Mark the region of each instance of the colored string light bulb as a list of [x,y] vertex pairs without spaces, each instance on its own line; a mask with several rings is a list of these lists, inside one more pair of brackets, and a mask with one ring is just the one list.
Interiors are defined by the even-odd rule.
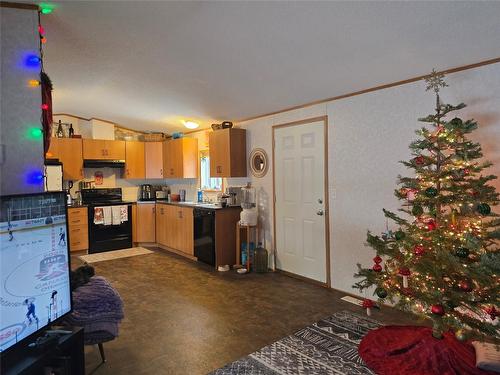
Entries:
[[43,133],[42,129],[38,128],[31,128],[30,131],[30,135],[32,139],[41,139],[43,137]]
[[41,107],[42,110],[48,110],[49,109],[49,105],[47,104],[42,104]]
[[44,36],[42,37],[41,38],[41,43],[44,44],[48,41],[47,40]]
[[45,34],[45,30],[44,30],[43,26],[39,25],[38,28],[39,33],[40,35],[44,35]]
[[48,14],[52,13],[53,9],[53,5],[51,4],[45,3],[41,3],[39,6],[42,14]]
[[41,60],[39,56],[32,54],[31,54],[27,56],[25,60],[25,66],[29,68],[38,68],[40,64]]
[[40,86],[41,82],[38,80],[32,79],[28,81],[28,85],[31,87],[36,87]]

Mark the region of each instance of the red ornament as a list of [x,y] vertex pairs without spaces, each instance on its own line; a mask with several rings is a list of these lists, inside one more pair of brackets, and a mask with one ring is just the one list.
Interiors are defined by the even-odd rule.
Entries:
[[372,267],[373,271],[377,272],[381,272],[382,270],[382,266],[380,264],[376,264]]
[[410,270],[406,267],[401,267],[399,270],[399,275],[404,276],[410,276]]
[[362,305],[363,308],[371,308],[375,306],[375,304],[372,300],[368,299],[364,299]]
[[471,284],[468,280],[461,280],[458,285],[460,289],[461,290],[465,292],[471,292],[473,288]]
[[415,255],[420,256],[424,254],[425,252],[425,248],[421,245],[416,245],[413,250]]
[[425,161],[424,157],[422,156],[418,156],[414,158],[414,161],[416,165],[423,165]]
[[484,311],[490,316],[491,320],[495,320],[498,315],[500,315],[498,311],[496,310],[495,306],[492,305],[485,308]]
[[467,168],[463,169],[463,171],[464,175],[468,175],[470,172],[471,171]]
[[431,306],[431,312],[436,315],[442,316],[445,313],[444,308],[441,304],[436,304]]
[[436,224],[435,220],[431,219],[426,222],[426,223],[428,231],[431,231],[436,229],[437,227],[437,222]]
[[379,264],[382,262],[382,258],[381,257],[377,255],[377,257],[376,255],[373,259],[374,263]]
[[471,194],[473,197],[477,197],[479,194],[479,192],[474,190],[472,192],[471,190]]

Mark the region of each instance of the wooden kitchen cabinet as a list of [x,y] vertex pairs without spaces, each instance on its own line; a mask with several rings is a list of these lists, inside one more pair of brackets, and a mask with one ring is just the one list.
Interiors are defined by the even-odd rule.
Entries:
[[136,238],[136,242],[143,243],[152,243],[156,242],[156,234],[155,215],[156,217],[155,203],[154,202],[150,203],[137,203],[137,219]]
[[145,158],[145,176],[147,179],[152,178],[164,178],[163,171],[163,142],[144,142]]
[[194,253],[194,232],[193,209],[189,207],[181,207],[176,205],[158,204],[156,211],[156,242],[161,245],[188,255],[193,257]]
[[178,139],[171,139],[163,142],[163,178],[198,178],[198,140],[194,138],[180,138]]
[[70,251],[79,251],[88,250],[89,245],[88,240],[88,207],[69,207],[68,210],[68,230],[69,228],[68,238]]
[[143,179],[146,177],[145,170],[145,147],[144,142],[136,141],[125,141],[125,164],[124,179]]
[[52,137],[50,141],[50,146],[46,156],[49,158],[54,158],[59,159],[59,161],[63,163],[63,179],[72,181],[84,179],[83,170],[82,138],[58,138]]
[[246,146],[246,129],[231,128],[213,131],[209,135],[209,145],[210,173],[211,177],[247,177]]
[[156,242],[161,245],[167,246],[167,230],[166,209],[169,205],[161,204],[157,204],[156,207],[155,214]]
[[126,160],[125,141],[105,140],[87,139],[83,139],[83,158],[86,159],[114,160]]

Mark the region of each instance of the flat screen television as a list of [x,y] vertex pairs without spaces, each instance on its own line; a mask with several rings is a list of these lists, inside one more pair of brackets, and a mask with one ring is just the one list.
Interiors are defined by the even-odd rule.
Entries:
[[68,242],[67,210],[64,192],[51,192],[0,197],[0,353],[4,354],[15,346],[31,338],[73,310],[70,286],[70,260]]

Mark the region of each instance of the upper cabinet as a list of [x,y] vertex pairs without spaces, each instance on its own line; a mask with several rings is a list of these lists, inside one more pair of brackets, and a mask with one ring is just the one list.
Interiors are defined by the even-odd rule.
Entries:
[[114,160],[126,160],[125,141],[105,140],[83,139],[83,158],[86,159]]
[[198,178],[198,161],[197,157],[198,153],[198,140],[194,138],[180,138],[176,139],[171,139],[163,142],[163,174],[164,178]]
[[145,146],[144,142],[134,141],[125,141],[125,165],[124,178],[129,179],[143,179],[146,177],[145,166]]
[[144,146],[145,152],[145,176],[147,179],[152,178],[164,178],[163,169],[163,142],[145,142]]
[[64,180],[79,180],[83,179],[83,167],[82,144],[82,138],[57,138],[53,137],[50,141],[50,146],[47,154],[47,158],[56,158],[63,163],[63,176]]
[[232,128],[213,131],[209,135],[209,146],[210,168],[210,173],[211,177],[247,177],[246,152],[246,129]]

